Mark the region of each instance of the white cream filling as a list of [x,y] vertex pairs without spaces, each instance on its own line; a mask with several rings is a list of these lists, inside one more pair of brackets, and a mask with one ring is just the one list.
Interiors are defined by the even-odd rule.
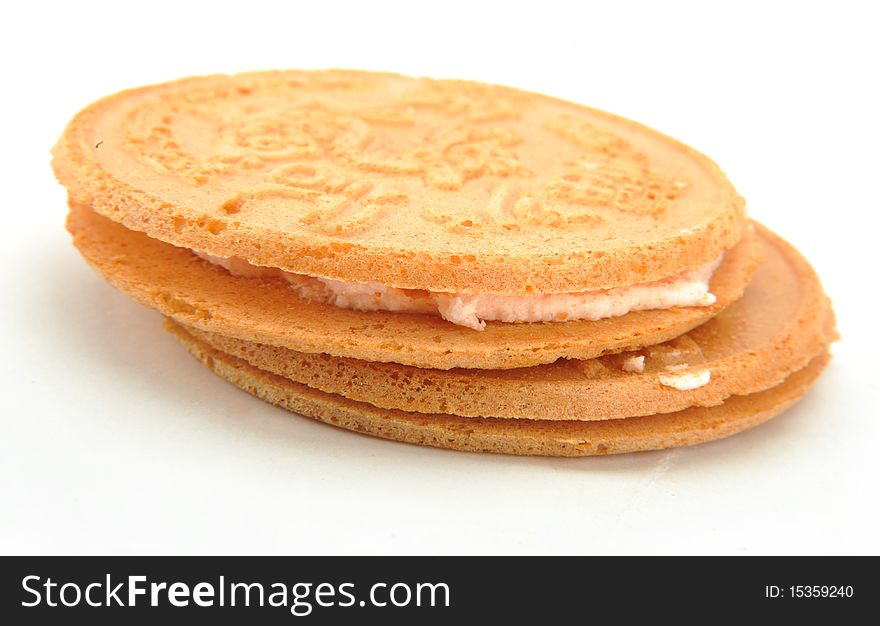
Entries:
[[723,259],[723,255],[714,261],[666,279],[604,290],[575,293],[545,294],[518,296],[442,293],[392,287],[373,282],[355,282],[308,276],[251,264],[237,257],[221,258],[194,251],[200,257],[227,270],[234,275],[255,278],[275,277],[284,279],[305,299],[332,304],[339,307],[364,311],[393,311],[438,314],[445,320],[476,330],[484,330],[487,321],[516,322],[540,322],[600,319],[621,316],[633,311],[711,305],[717,300],[709,290],[710,279]]
[[706,385],[710,382],[711,376],[711,371],[706,369],[691,372],[687,372],[668,374],[660,374],[659,378],[662,385],[685,391],[696,389]]
[[638,355],[636,356],[632,356],[625,359],[622,364],[623,371],[631,373],[643,373],[645,369],[645,355]]

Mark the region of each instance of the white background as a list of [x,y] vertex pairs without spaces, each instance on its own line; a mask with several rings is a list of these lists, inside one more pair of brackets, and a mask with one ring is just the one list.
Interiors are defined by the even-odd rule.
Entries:
[[[880,553],[878,502],[880,427],[876,326],[880,155],[877,16],[869,3],[676,3],[436,3],[249,2],[233,3],[14,3],[4,8],[2,126],[3,209],[0,252],[2,431],[0,439],[0,553],[648,553],[747,554]],[[196,74],[274,68],[321,68],[334,66],[482,80],[548,93],[635,118],[690,143],[719,162],[748,201],[752,215],[786,236],[814,263],[835,303],[842,336],[827,372],[802,404],[765,426],[727,440],[688,449],[607,458],[539,459],[456,453],[380,441],[304,420],[259,402],[211,374],[162,331],[159,315],[139,307],[103,283],[77,255],[64,229],[65,195],[49,168],[49,150],[71,115],[94,99],[124,88]]]

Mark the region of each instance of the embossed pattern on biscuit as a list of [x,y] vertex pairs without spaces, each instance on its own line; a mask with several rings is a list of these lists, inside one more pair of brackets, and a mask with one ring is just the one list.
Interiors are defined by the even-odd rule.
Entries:
[[127,92],[97,103],[75,119],[56,149],[56,170],[76,201],[151,237],[218,256],[239,256],[260,265],[343,280],[375,281],[393,286],[442,292],[508,294],[583,292],[657,280],[710,261],[737,242],[745,218],[742,201],[716,166],[703,156],[647,128],[595,110],[509,88],[458,81],[439,81],[357,72],[290,72],[193,79]]

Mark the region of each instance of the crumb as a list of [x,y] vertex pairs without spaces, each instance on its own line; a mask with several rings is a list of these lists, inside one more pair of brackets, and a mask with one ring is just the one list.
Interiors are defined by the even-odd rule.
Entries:
[[645,356],[641,355],[626,358],[623,362],[622,367],[623,371],[634,373],[643,373],[645,368]]

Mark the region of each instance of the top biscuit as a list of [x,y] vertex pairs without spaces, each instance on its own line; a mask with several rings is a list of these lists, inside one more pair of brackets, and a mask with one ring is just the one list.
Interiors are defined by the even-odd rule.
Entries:
[[316,72],[288,71],[195,78],[124,92],[96,102],[74,117],[55,148],[53,166],[73,200],[150,237],[219,257],[238,256],[252,263],[315,276],[442,292],[515,295],[590,291],[662,279],[713,260],[739,240],[745,220],[744,203],[718,167],[700,153],[642,125],[596,110],[536,94],[472,82],[420,79],[388,74],[336,70]]

